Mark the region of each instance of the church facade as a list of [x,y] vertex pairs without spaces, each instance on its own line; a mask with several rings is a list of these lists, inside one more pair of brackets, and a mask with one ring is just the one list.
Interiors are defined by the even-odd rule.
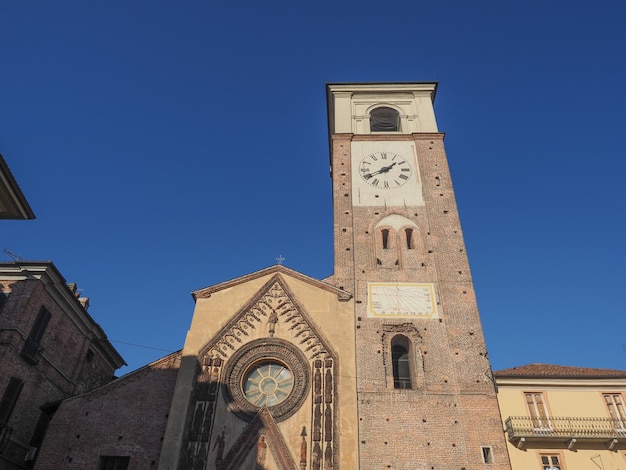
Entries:
[[[437,83],[326,84],[333,193],[335,266],[332,277],[319,281],[279,265],[194,292],[195,310],[183,350],[83,396],[61,403],[48,432],[62,436],[61,426],[83,427],[86,431],[68,447],[44,443],[36,468],[201,469],[329,470],[334,469],[482,469],[494,463],[501,469],[510,469],[504,436],[443,141],[444,135],[438,131],[433,105]],[[122,430],[115,418],[115,413],[137,417]],[[149,390],[154,395],[152,407],[139,397]]]

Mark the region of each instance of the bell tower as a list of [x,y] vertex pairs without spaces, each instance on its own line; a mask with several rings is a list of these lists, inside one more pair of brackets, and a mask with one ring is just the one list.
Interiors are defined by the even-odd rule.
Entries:
[[327,95],[334,216],[335,269],[332,283],[354,295],[356,374],[360,468],[427,469],[437,468],[476,469],[493,462],[503,469],[510,468],[488,359],[443,141],[445,136],[438,129],[433,107],[437,83],[327,83]]

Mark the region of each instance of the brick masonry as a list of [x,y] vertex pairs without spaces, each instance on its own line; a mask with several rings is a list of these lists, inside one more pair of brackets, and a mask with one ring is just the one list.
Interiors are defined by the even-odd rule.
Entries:
[[178,351],[91,392],[66,400],[61,404],[49,426],[47,437],[35,466],[35,470],[98,469],[99,456],[131,456],[128,470],[151,469],[157,466],[171,402],[172,395],[182,355]]
[[[359,452],[361,468],[426,469],[483,469],[482,446],[492,446],[495,461],[503,468],[510,468],[480,321],[443,142],[443,133],[388,136],[360,136],[341,134],[331,136],[335,226],[335,284],[355,293],[357,376],[359,415]],[[351,145],[353,141],[410,140],[416,147],[425,205],[412,207],[354,207],[351,200]],[[367,281],[429,282],[435,284],[440,319],[384,319],[367,317]],[[382,250],[374,226],[389,214],[398,214],[416,223],[418,227],[414,250],[393,241],[393,258],[399,260],[397,265],[387,263],[381,256],[392,250]],[[389,344],[384,344],[396,331],[412,338],[414,385],[412,390],[394,389]]]
[[[39,445],[35,430],[42,414],[42,407],[48,407],[61,400],[105,384],[113,379],[115,369],[121,365],[121,357],[117,363],[107,356],[112,350],[92,343],[95,338],[93,331],[99,329],[88,315],[83,305],[65,283],[51,263],[30,263],[17,269],[17,263],[4,263],[0,269],[0,289],[6,299],[0,313],[0,397],[4,396],[11,379],[20,379],[23,384],[6,422],[0,433],[3,437],[0,441],[0,468],[26,468],[30,465],[24,458],[31,447]],[[25,355],[23,350],[42,306],[50,312],[50,319],[38,346]],[[21,275],[22,271],[30,272],[25,280]]]

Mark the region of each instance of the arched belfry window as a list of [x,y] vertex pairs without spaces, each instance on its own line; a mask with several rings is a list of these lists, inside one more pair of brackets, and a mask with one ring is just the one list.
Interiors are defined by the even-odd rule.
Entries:
[[411,250],[412,249],[414,248],[413,235],[413,229],[411,228],[407,228],[405,229],[406,239],[407,249]]
[[406,337],[402,335],[397,335],[392,339],[391,343],[392,363],[394,383],[394,388],[399,389],[412,389],[411,376],[410,351],[411,349],[410,340]]
[[389,247],[389,229],[384,229],[381,231],[382,241],[382,245],[383,249],[388,249]]
[[387,107],[378,107],[371,111],[370,116],[370,132],[396,132],[400,130],[400,120],[399,113],[397,110]]

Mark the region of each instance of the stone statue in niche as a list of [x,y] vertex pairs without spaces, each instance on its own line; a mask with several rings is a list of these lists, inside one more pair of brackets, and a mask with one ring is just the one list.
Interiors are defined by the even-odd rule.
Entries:
[[330,469],[332,469],[332,450],[331,443],[327,443],[325,453],[324,460],[325,468]]
[[198,455],[197,455],[194,467],[194,470],[204,470],[206,463],[206,458],[208,453],[208,449],[206,444],[202,444],[204,445],[200,446]]
[[314,403],[321,403],[322,383],[321,373],[320,371],[321,365],[321,361],[317,360],[315,362],[315,370],[313,384],[314,382]]
[[324,441],[328,442],[332,441],[332,411],[329,403],[326,406],[324,420]]
[[193,463],[195,456],[195,448],[194,444],[188,444],[188,447],[186,452],[182,460],[183,466],[183,468],[191,468],[193,467]]
[[222,433],[218,435],[216,439],[213,448],[214,451],[217,447],[216,459],[216,463],[221,463],[223,458],[223,454],[225,445],[225,436],[223,431]]
[[192,428],[190,434],[190,441],[197,441],[201,428],[203,417],[203,413],[204,411],[202,403],[197,403],[195,412],[193,420]]
[[275,310],[272,310],[272,311],[268,320],[269,332],[269,337],[273,337],[275,333],[275,331],[276,325],[278,321],[277,314]]
[[321,439],[321,422],[322,414],[321,409],[319,404],[317,404],[316,406],[315,404],[314,415],[314,423],[313,436],[313,440],[318,441],[322,440]]
[[265,436],[261,435],[259,438],[257,445],[257,451],[256,460],[257,464],[264,464],[266,459],[267,449],[268,445],[267,445]]
[[324,394],[324,398],[327,403],[331,403],[332,401],[332,386],[333,388],[332,374],[329,368],[326,369],[325,378],[325,382],[324,386],[325,390]]
[[313,449],[312,455],[312,459],[311,464],[312,470],[320,470],[321,464],[321,457],[322,451],[319,442],[315,442]]
[[307,455],[307,448],[306,437],[307,435],[305,426],[303,426],[301,434],[302,439],[300,449],[300,464],[301,468],[305,468],[306,467]]

